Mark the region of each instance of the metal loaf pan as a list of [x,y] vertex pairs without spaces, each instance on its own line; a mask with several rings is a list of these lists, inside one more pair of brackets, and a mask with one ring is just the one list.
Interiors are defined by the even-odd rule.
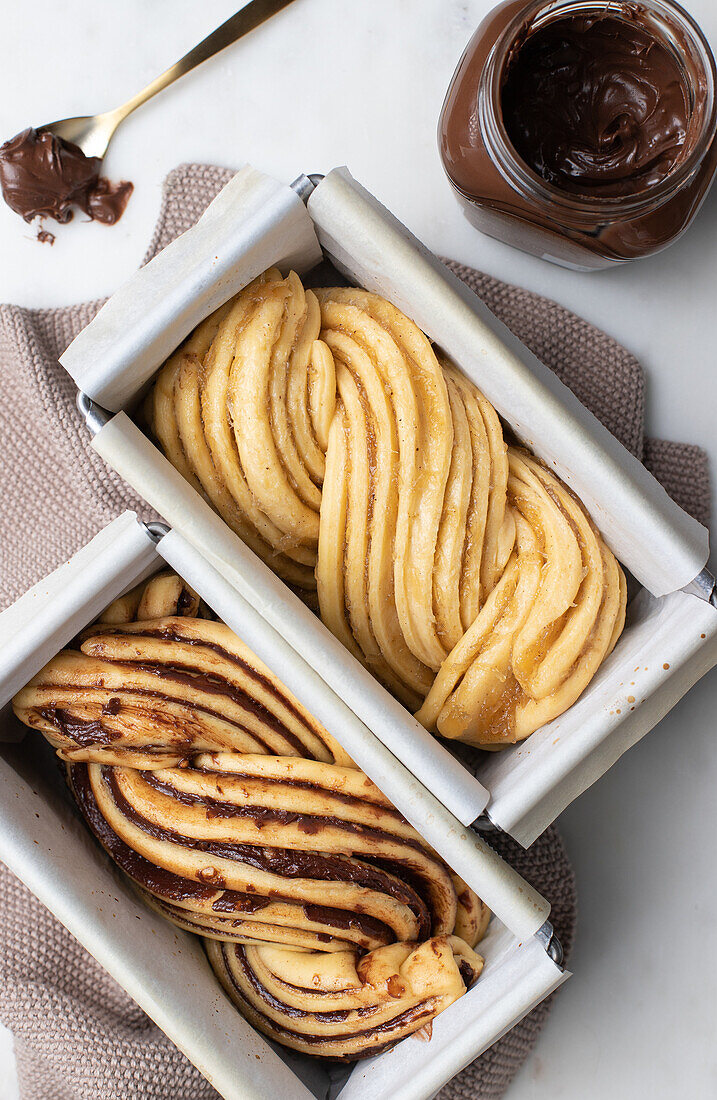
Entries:
[[64,787],[53,752],[41,737],[20,726],[8,705],[13,693],[113,599],[169,563],[257,653],[272,651],[271,665],[282,681],[316,675],[183,535],[159,525],[147,528],[126,512],[61,567],[0,615],[0,857],[171,1038],[227,1100],[311,1100],[428,1100],[453,1075],[498,1039],[568,976],[560,965],[560,949],[548,921],[549,905],[471,830],[463,828],[332,692],[318,718],[336,734],[354,758],[443,856],[482,896],[495,914],[480,949],[487,961],[482,978],[468,994],[435,1020],[431,1041],[407,1038],[392,1051],[336,1072],[309,1058],[279,1049],[253,1030],[224,995],[207,962],[199,939],[174,927],[147,908],[90,835]]
[[[314,670],[310,710],[317,711],[322,693],[335,691],[361,720],[463,824],[487,820],[528,846],[557,815],[652,727],[717,660],[717,620],[713,579],[705,568],[709,553],[708,532],[674,503],[653,477],[443,264],[341,167],[322,177],[300,177],[289,189],[246,167],[227,185],[197,225],[168,247],[115,294],[60,359],[77,384],[95,449],[180,533],[212,563],[221,575]],[[608,660],[574,707],[522,743],[487,758],[471,772],[442,743],[428,735],[218,517],[135,425],[129,416],[160,364],[204,316],[271,264],[305,273],[324,257],[352,282],[384,295],[412,317],[486,395],[512,430],[580,496],[617,557],[638,582],[639,593],[629,604],[627,629]]]

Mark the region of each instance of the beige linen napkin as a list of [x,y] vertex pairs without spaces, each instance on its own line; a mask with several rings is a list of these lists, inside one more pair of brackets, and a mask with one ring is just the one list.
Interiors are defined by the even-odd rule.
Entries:
[[[140,1009],[18,881],[0,865],[0,1020],[14,1031],[22,1099],[29,1100],[215,1100],[217,1093]],[[0,306],[0,368],[5,389],[0,407],[0,482],[4,491],[0,516],[0,608],[6,605],[90,539],[99,528],[129,506],[148,518],[148,509],[88,447],[88,437],[74,404],[74,387],[56,359],[100,306],[99,301],[52,311]],[[703,522],[708,522],[709,486],[706,455],[698,447],[643,438],[644,380],[638,361],[614,340],[553,302],[460,265],[450,264],[504,322],[539,355],[632,452],[640,457],[681,505]],[[551,828],[526,853],[504,837],[494,837],[495,847],[552,902],[552,922],[568,954],[575,929],[575,887],[571,868],[557,832]],[[485,1100],[501,1096],[529,1052],[550,1009],[547,1001],[441,1091],[441,1100]],[[233,173],[229,169],[187,164],[172,172],[166,181],[162,209],[146,259],[191,225]]]

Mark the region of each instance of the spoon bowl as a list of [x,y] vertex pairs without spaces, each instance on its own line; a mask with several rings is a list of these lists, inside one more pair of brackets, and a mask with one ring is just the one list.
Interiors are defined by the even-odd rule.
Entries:
[[61,139],[78,146],[87,157],[95,157],[103,159],[116,128],[125,116],[120,108],[103,114],[88,116],[79,116],[60,120],[45,124],[37,128],[39,132],[47,131],[51,132]]

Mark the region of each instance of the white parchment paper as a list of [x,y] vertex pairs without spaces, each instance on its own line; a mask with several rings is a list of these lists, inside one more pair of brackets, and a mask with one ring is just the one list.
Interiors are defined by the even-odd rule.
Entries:
[[156,569],[157,556],[153,542],[133,512],[126,512],[106,527],[68,562],[41,581],[0,614],[0,708],[61,648],[117,596]]
[[311,714],[335,735],[360,768],[364,770],[408,820],[478,894],[511,932],[521,938],[531,937],[549,917],[550,905],[473,831],[463,826],[368,729],[339,695],[329,687],[305,659],[236,590],[229,579],[177,531],[172,531],[159,542],[157,552],[191,585],[250,648],[271,667],[274,672]]
[[288,187],[246,165],[224,188],[195,225],[171,243],[116,292],[59,359],[81,391],[112,412],[124,407],[195,326],[271,265],[303,273],[321,260],[321,254],[310,218],[301,199]]
[[494,922],[477,950],[486,958],[486,965],[480,979],[468,995],[457,1001],[433,1021],[430,1043],[411,1037],[393,1050],[391,1060],[383,1056],[359,1063],[338,1095],[339,1100],[359,1100],[371,1096],[389,1097],[393,1100],[430,1100],[447,1080],[471,1062],[475,1056],[472,1052],[477,1044],[485,1050],[526,1015],[526,1003],[532,1009],[570,976],[551,960],[534,937],[519,943],[499,924]]
[[[183,535],[294,650],[320,678],[327,694],[336,693],[392,753],[466,826],[482,813],[488,801],[488,791],[361,665],[292,591],[238,538],[125,413],[119,413],[94,438],[93,447],[179,533]],[[305,705],[316,714],[320,703],[318,695]],[[290,685],[300,698],[299,685]]]
[[577,493],[619,560],[656,596],[683,588],[698,575],[709,557],[709,532],[677,506],[658,482],[576,398],[568,388],[493,315],[479,299],[342,167],[329,173],[310,196],[308,206],[325,253],[350,280],[389,299],[417,323],[429,337],[443,349],[488,398],[519,438]]
[[619,757],[653,728],[696,682],[717,664],[717,609],[691,593],[677,592],[657,600],[644,588],[630,605],[625,630],[618,645],[578,701],[562,715],[533,734],[526,741],[489,758],[478,774],[491,791],[489,814],[493,822],[527,848],[562,811],[616,762]]

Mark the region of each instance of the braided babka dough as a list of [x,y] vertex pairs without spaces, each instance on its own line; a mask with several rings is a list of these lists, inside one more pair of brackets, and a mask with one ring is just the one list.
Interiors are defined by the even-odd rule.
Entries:
[[271,1038],[304,1053],[348,1061],[379,1054],[404,1037],[425,1026],[464,993],[480,975],[483,960],[456,936],[436,936],[421,944],[401,943],[379,948],[357,960],[354,953],[345,951],[327,956],[211,941],[206,945],[210,960],[225,990],[251,1023]]
[[[150,581],[139,598],[135,592],[112,604],[101,620],[84,632],[77,647],[65,649],[46,665],[14,699],[15,712],[24,723],[42,732],[67,762],[87,761],[147,769],[181,766],[191,756],[207,750],[303,757],[350,766],[351,760],[342,748],[276,679],[268,668],[222,623],[177,615],[183,597],[193,599],[186,586],[161,576]],[[123,614],[136,603],[170,612],[149,621],[123,621]]]
[[491,914],[474,893],[425,842],[343,750],[222,622],[196,616],[210,614],[194,592],[173,574],[161,574],[112,603],[99,620],[41,670],[12,702],[21,721],[43,733],[66,763],[69,784],[80,809],[98,840],[152,908],[180,927],[204,937],[209,958],[227,992],[250,1022],[273,1038],[300,1051],[345,1059],[368,1056],[421,1027],[465,992],[481,973],[482,959],[472,950],[484,933]]
[[293,272],[285,280],[272,268],[201,325],[161,370],[149,403],[152,429],[168,458],[272,568],[302,593],[336,637],[434,732],[492,750],[520,740],[573,704],[616,643],[624,624],[626,589],[622,571],[581,505],[561,482],[523,449],[506,445],[499,416],[483,395],[448,360],[438,357],[426,336],[401,311],[377,295],[349,287],[307,291]]
[[[314,572],[319,534],[319,515],[328,429],[333,417],[336,390],[333,358],[319,336],[321,321],[318,301],[293,272],[285,281],[272,268],[200,325],[161,370],[153,392],[151,416],[153,430],[168,458],[191,484],[201,491],[234,531],[284,579],[300,589],[315,590]],[[248,366],[240,375],[235,368],[238,360]]]

